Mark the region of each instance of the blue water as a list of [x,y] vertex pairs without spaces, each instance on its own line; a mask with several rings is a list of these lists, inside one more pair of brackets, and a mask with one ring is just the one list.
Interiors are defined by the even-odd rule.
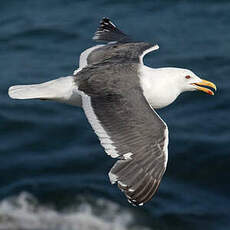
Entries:
[[[113,230],[133,229],[188,230],[193,229],[226,230],[230,229],[230,188],[229,184],[230,172],[230,119],[229,92],[230,84],[230,2],[222,0],[202,1],[153,1],[107,0],[83,1],[65,0],[33,1],[29,0],[11,1],[1,0],[0,6],[0,158],[0,229],[78,230],[99,229]],[[7,93],[8,87],[14,84],[25,84],[38,83],[71,74],[77,67],[78,57],[83,50],[95,44],[91,39],[101,17],[108,16],[125,32],[137,39],[158,43],[161,50],[146,56],[145,64],[154,67],[172,66],[192,69],[198,76],[216,83],[218,90],[214,97],[197,92],[190,92],[182,94],[173,105],[158,111],[161,116],[168,124],[170,133],[169,156],[168,167],[159,189],[152,201],[140,208],[135,208],[130,205],[117,187],[110,184],[107,174],[115,161],[105,154],[96,136],[89,125],[81,109],[52,102],[42,101],[17,101],[9,99]]]

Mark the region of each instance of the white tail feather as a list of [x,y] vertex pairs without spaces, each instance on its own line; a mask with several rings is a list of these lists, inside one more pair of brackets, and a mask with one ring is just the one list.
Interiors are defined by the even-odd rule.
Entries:
[[69,76],[67,77],[63,77],[43,83],[39,84],[27,85],[18,85],[10,87],[8,91],[9,96],[14,99],[46,99],[53,100],[64,103],[80,106],[81,104],[81,98],[79,94],[78,95],[77,85],[75,84],[73,76]]

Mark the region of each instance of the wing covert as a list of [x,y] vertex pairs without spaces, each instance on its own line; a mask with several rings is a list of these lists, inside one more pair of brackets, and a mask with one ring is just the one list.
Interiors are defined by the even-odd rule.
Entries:
[[133,43],[128,43],[110,44],[106,45],[94,50],[88,55],[87,60],[88,65],[92,65],[100,63],[131,63],[142,63],[142,60],[145,54],[152,51],[159,49],[158,45],[154,45],[149,43],[143,42],[131,42]]

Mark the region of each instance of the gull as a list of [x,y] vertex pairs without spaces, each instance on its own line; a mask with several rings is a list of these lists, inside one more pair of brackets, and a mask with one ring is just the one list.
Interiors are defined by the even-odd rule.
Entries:
[[190,70],[186,69],[170,67],[160,68],[150,68],[144,64],[143,59],[145,55],[158,49],[158,45],[133,40],[114,25],[109,18],[103,18],[92,39],[103,43],[87,49],[80,55],[79,68],[71,75],[39,84],[27,85],[17,85],[9,88],[9,97],[16,99],[40,99],[51,100],[83,108],[86,116],[93,129],[97,135],[106,153],[117,160],[109,173],[109,177],[112,184],[116,183],[131,204],[136,205],[142,205],[151,199],[157,190],[167,165],[168,157],[168,129],[166,124],[155,111],[169,105],[183,92],[200,90],[212,96],[216,87],[213,83],[200,78]]

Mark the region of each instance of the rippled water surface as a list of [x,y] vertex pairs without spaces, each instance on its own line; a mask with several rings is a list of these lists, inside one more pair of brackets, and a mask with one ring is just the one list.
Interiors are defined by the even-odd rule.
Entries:
[[[115,230],[131,229],[177,230],[204,229],[215,230],[230,229],[230,189],[229,182],[230,148],[229,95],[230,79],[230,1],[175,1],[171,0],[161,1],[98,0],[92,1],[56,0],[43,1],[15,0],[10,1],[2,0],[0,6],[0,136],[0,229],[83,230],[93,229]],[[15,101],[8,98],[7,90],[10,85],[38,83],[71,74],[78,65],[78,58],[81,52],[94,44],[91,38],[102,16],[108,16],[124,31],[137,39],[158,43],[161,50],[146,56],[145,64],[154,67],[173,66],[192,69],[197,75],[216,83],[218,90],[214,97],[195,92],[190,92],[182,94],[173,105],[159,111],[160,116],[168,123],[170,133],[169,156],[168,167],[159,189],[152,201],[140,208],[131,207],[117,187],[110,184],[107,174],[115,161],[105,154],[96,136],[89,125],[81,109],[52,102],[42,101]]]

